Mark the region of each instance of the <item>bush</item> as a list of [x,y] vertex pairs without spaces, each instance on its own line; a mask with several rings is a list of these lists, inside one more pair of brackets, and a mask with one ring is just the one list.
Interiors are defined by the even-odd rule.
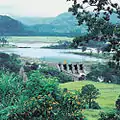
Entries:
[[86,46],[82,46],[82,52],[84,52],[88,49],[87,48]]
[[61,120],[61,119],[65,120],[69,119],[70,120],[85,120],[85,118],[81,113],[81,104],[77,98],[76,100],[76,96],[69,92],[61,94],[57,95],[61,98],[58,100],[53,98],[53,96],[51,94],[47,95],[40,95],[36,97],[33,97],[27,101],[25,103],[23,107],[25,109],[21,112],[23,113],[14,112],[13,114],[9,115],[9,120],[18,120],[20,119],[25,120],[29,119],[36,120],[36,119],[43,120]]
[[[108,64],[104,64],[98,63],[100,64],[93,65],[91,68],[90,74],[89,72],[86,77],[88,78],[86,79],[89,79],[93,81],[99,82],[103,82],[110,83],[120,84],[120,70],[117,69],[109,66]],[[103,78],[101,80],[98,78]],[[113,66],[115,66],[114,64]]]
[[85,120],[85,118],[82,114],[81,112],[83,104],[81,100],[81,98],[77,93],[73,93],[68,91],[67,90],[63,92],[59,87],[59,85],[56,78],[54,77],[45,78],[39,71],[32,71],[30,75],[29,73],[28,80],[24,82],[17,76],[15,74],[3,73],[0,74],[0,95],[1,93],[0,102],[0,120],[62,120],[60,119],[67,120],[67,119],[74,120]]
[[46,78],[47,76],[47,78],[52,76],[53,77],[57,77],[57,78],[60,83],[71,82],[72,81],[72,77],[69,76],[64,73],[59,71],[58,69],[46,66],[47,67],[43,67],[40,69],[40,73],[44,75]]
[[115,111],[111,111],[113,112],[106,113],[102,112],[101,111],[99,120],[120,120],[120,116],[118,114],[117,115]]
[[12,54],[11,55],[4,53],[0,53],[0,69],[5,71],[14,72],[18,72],[19,71],[21,66],[21,62],[18,55]]
[[1,75],[0,73],[0,120],[7,120],[7,117],[9,116],[7,116],[11,110],[16,108],[18,103],[19,103],[20,99],[22,102],[21,97],[23,88],[24,90],[24,85],[20,77],[13,73],[11,74],[8,72],[3,72],[2,70],[2,74],[0,71]]
[[118,98],[116,102],[116,110],[106,113],[102,112],[101,111],[100,116],[99,120],[120,120],[120,98]]
[[120,95],[116,102],[116,108],[119,112],[120,111]]

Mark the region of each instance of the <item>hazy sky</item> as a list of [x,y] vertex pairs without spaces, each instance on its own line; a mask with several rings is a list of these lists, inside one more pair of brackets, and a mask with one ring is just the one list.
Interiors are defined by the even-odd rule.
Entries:
[[[0,0],[0,14],[4,14],[17,16],[31,16],[48,17],[57,16],[59,14],[65,12],[67,12],[69,7],[71,6],[71,2],[66,2],[66,0]],[[114,2],[118,1],[120,2],[119,0],[111,0]]]
[[66,12],[67,12],[68,8],[69,5],[70,7],[70,2],[66,2],[66,0],[0,0],[0,14],[16,15],[19,16],[37,16],[46,17],[55,16],[61,13]]

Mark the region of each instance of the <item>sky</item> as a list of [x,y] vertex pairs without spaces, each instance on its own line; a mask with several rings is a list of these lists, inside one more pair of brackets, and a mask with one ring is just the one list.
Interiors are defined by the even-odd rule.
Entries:
[[[33,17],[31,16],[38,17],[53,17],[58,15],[64,12],[67,12],[69,7],[73,4],[70,2],[66,2],[66,0],[0,0],[0,14],[4,15],[17,16],[23,17],[26,16]],[[119,0],[113,0],[111,1],[117,2],[119,1],[120,2]],[[80,1],[82,0],[77,0]]]
[[0,14],[5,15],[3,14],[18,16],[29,16],[50,17],[56,16],[64,12],[67,12],[69,7],[71,6],[71,3],[70,2],[66,2],[66,0],[0,0]]

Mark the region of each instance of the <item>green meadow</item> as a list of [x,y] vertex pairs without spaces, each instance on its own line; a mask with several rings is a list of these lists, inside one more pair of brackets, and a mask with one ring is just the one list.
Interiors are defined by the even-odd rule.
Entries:
[[89,120],[96,120],[100,117],[99,116],[100,111],[110,111],[114,110],[115,106],[115,102],[120,94],[120,85],[113,84],[101,83],[94,82],[90,81],[80,81],[76,82],[72,82],[61,84],[60,85],[61,88],[68,88],[68,90],[79,90],[83,87],[82,86],[89,84],[92,84],[97,88],[99,89],[101,94],[100,95],[98,99],[97,100],[97,101],[101,107],[101,109],[99,110],[84,110],[83,113],[87,118]]

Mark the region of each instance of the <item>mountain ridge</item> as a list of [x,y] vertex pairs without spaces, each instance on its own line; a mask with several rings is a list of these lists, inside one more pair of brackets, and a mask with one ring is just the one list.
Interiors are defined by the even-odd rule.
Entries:
[[[47,18],[35,18],[31,20],[31,17],[27,18],[25,22],[24,19],[17,17],[13,17],[2,15],[0,15],[0,34],[3,35],[3,34],[6,35],[13,36],[11,35],[18,36],[16,35],[25,36],[31,36],[29,35],[36,36],[72,36],[72,37],[76,36],[80,36],[82,34],[86,34],[87,30],[87,26],[84,24],[83,24],[80,26],[79,27],[76,19],[75,16],[72,15],[72,13],[63,13],[55,17]],[[119,18],[118,20],[117,15],[113,14],[111,17],[110,23],[111,21],[113,24],[120,23]]]

